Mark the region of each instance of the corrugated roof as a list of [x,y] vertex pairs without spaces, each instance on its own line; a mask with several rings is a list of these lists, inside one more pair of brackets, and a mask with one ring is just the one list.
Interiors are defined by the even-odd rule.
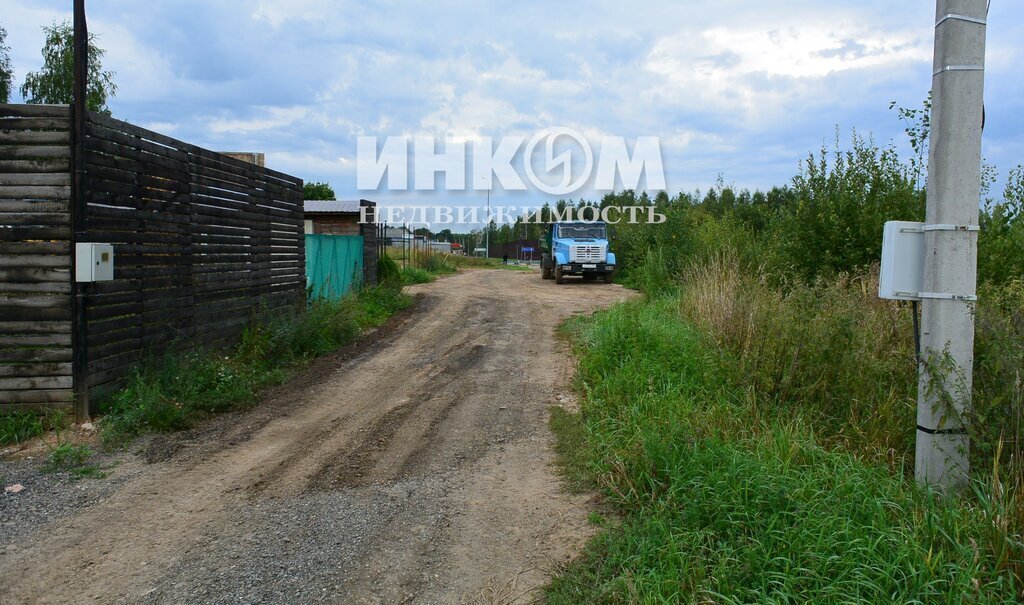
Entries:
[[306,200],[304,203],[304,209],[305,213],[359,213],[360,209],[360,202],[347,200]]

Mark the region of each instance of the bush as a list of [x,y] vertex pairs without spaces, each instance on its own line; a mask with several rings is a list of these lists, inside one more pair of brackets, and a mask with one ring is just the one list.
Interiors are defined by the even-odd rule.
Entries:
[[980,214],[981,235],[978,240],[978,271],[979,281],[983,283],[1004,284],[1024,277],[1024,209],[1024,166],[1019,166],[1010,171],[1002,202],[989,202]]
[[401,270],[401,275],[402,283],[407,285],[427,283],[434,281],[435,275],[424,269],[416,267],[407,267]]
[[378,259],[377,272],[378,284],[385,285],[393,285],[401,283],[401,279],[400,270],[397,264],[393,261],[387,253],[382,253]]
[[797,281],[784,291],[771,286],[766,275],[745,271],[735,256],[726,252],[706,263],[695,263],[682,276],[678,310],[684,319],[701,330],[710,345],[722,351],[737,381],[771,414],[786,416],[797,414],[809,421],[821,439],[874,460],[884,460],[897,469],[913,460],[916,395],[916,368],[909,307],[877,298],[877,270],[850,276],[844,275],[812,285]]
[[924,220],[924,191],[918,188],[912,171],[902,163],[894,147],[881,148],[853,132],[851,149],[843,151],[837,146],[830,154],[823,148],[817,156],[811,155],[802,165],[801,173],[793,179],[793,201],[782,208],[769,233],[771,260],[777,270],[792,273],[810,281],[820,275],[831,276],[864,268],[879,261],[884,222],[888,220]]

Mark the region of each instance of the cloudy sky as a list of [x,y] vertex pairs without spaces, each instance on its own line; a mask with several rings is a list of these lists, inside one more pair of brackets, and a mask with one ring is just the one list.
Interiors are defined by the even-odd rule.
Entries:
[[[753,188],[787,183],[808,151],[833,142],[837,125],[846,139],[852,128],[871,133],[879,143],[906,144],[901,125],[888,102],[917,107],[929,91],[935,3],[931,0],[775,0],[539,2],[280,0],[109,0],[88,3],[90,27],[108,52],[103,66],[115,72],[119,91],[110,104],[114,116],[212,149],[264,151],[269,166],[311,180],[329,180],[341,198],[368,197],[386,202],[477,202],[483,193],[356,191],[355,157],[357,136],[424,135],[463,141],[514,134],[528,136],[548,127],[571,127],[597,142],[604,136],[659,136],[669,191],[707,189],[721,173],[727,183]],[[990,13],[984,154],[1003,173],[1024,160],[1024,2],[994,0]],[[0,0],[0,22],[8,31],[17,83],[39,66],[43,25],[70,17],[71,0]],[[548,198],[540,192],[513,193],[494,190],[494,200],[511,204],[541,203]]]

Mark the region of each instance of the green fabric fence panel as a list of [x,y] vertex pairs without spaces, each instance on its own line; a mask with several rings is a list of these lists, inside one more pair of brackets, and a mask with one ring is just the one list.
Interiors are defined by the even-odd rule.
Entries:
[[361,279],[363,266],[363,236],[320,235],[306,234],[305,238],[307,287],[311,289],[313,298],[339,299],[358,287]]

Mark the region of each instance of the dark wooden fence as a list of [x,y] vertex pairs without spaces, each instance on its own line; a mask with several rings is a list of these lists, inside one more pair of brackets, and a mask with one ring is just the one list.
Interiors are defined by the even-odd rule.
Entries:
[[147,353],[160,353],[170,344],[219,347],[236,339],[242,326],[258,312],[278,310],[301,301],[305,288],[302,181],[297,178],[222,155],[104,116],[90,113],[86,126],[86,150],[88,201],[86,220],[88,240],[115,244],[115,282],[91,284],[86,300],[89,387],[96,387],[119,379]]
[[69,108],[65,106],[0,105],[0,413],[16,410],[68,405],[72,399],[71,257]]
[[[93,390],[118,384],[147,356],[160,354],[170,348],[221,347],[236,341],[243,325],[259,313],[282,311],[301,301],[305,291],[302,181],[297,178],[238,160],[100,114],[88,113],[83,141],[86,169],[83,230],[76,241],[114,244],[114,281],[80,285],[85,349],[81,384]],[[56,330],[0,320],[0,333],[7,339],[8,330],[34,330],[65,347],[70,345],[71,318],[70,275],[67,108],[49,108],[52,130],[39,137],[27,129],[36,123],[14,121],[43,118],[25,106],[0,106],[0,115],[18,115],[0,140],[19,144],[0,157],[26,158],[38,164],[11,164],[9,180],[42,182],[42,171],[35,172],[35,165],[58,169],[55,159],[61,159],[63,185],[54,185],[47,200],[18,196],[31,192],[0,184],[0,195],[11,208],[9,219],[0,219],[0,230],[12,220],[32,227],[8,228],[0,240],[34,255],[45,252],[53,268],[38,266],[33,275],[55,279],[46,297],[13,289],[5,273],[0,273],[0,293],[17,292],[19,309],[37,309],[46,302],[46,319]],[[28,374],[32,369],[5,370],[0,368],[0,402],[68,402],[71,373],[50,376],[29,395],[21,387],[40,377],[19,377],[20,382],[2,382],[12,370]],[[69,370],[70,348],[31,354],[40,361],[61,362],[60,371]],[[55,201],[53,220],[37,218],[46,200]],[[51,145],[45,151],[25,151],[20,144],[34,141]],[[13,364],[25,364],[24,357],[8,354]],[[25,343],[36,343],[27,333],[17,333]],[[19,316],[40,321],[44,319],[26,311]],[[40,153],[49,158],[45,164],[28,153]]]

